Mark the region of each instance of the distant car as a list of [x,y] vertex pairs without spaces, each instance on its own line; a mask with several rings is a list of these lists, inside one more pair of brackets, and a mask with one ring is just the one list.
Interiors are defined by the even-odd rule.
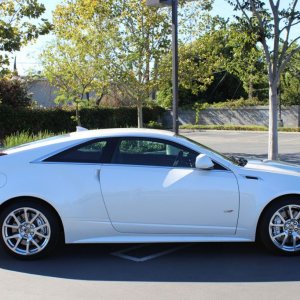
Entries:
[[300,251],[300,167],[273,161],[248,161],[244,159],[224,156],[202,145],[167,131],[139,129],[108,129],[76,132],[39,141],[6,150],[0,154],[0,208],[1,242],[6,250],[17,257],[26,258],[38,257],[51,251],[60,245],[59,240],[68,243],[143,243],[174,242],[240,242],[255,241],[257,237],[271,250],[287,254],[295,254]]

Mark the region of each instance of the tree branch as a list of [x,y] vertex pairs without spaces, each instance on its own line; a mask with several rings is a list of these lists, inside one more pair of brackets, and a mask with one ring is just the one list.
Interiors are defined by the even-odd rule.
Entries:
[[[284,27],[286,30],[286,36],[283,44],[281,53],[278,64],[279,66],[279,68],[282,64],[283,63],[286,52],[289,47],[289,39],[291,27],[293,26],[293,21],[295,20],[293,14],[294,10],[295,11],[298,0],[295,0],[292,5],[290,15],[288,19],[288,24]],[[291,42],[292,45],[298,38]],[[300,23],[300,21],[297,21],[295,25],[298,23]],[[283,33],[283,28],[282,31]]]
[[283,61],[280,67],[279,68],[278,76],[280,76],[281,72],[283,72],[286,67],[286,66],[290,61],[294,54],[300,51],[300,46],[296,47],[298,48],[293,49],[290,53]]

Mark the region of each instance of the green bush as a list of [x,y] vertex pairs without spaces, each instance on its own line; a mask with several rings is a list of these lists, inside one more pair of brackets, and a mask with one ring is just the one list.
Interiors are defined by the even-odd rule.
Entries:
[[241,99],[233,100],[228,100],[224,102],[220,102],[209,104],[211,103],[195,103],[193,108],[196,109],[201,110],[209,108],[220,108],[235,109],[252,106],[257,106],[266,105],[269,103],[266,101],[262,101],[257,98],[248,99],[240,98]]
[[149,121],[145,126],[146,128],[157,129],[163,129],[163,128],[162,124],[155,121]]
[[[268,127],[255,125],[199,125],[185,124],[180,126],[180,129],[197,130],[227,130],[246,131],[268,131]],[[300,128],[299,127],[295,128],[280,127],[279,126],[278,131],[283,132],[300,132]]]
[[[68,132],[75,131],[76,123],[70,118],[75,115],[75,110],[66,110],[58,108],[52,109],[31,109],[25,108],[15,109],[9,106],[0,105],[0,139],[2,139],[6,136],[20,132],[26,132],[35,134],[39,132],[47,131],[56,134],[63,132]],[[82,126],[89,129],[104,128],[137,127],[137,112],[136,108],[121,107],[123,108],[94,108],[90,109],[86,108],[81,110],[81,120]],[[154,107],[152,108],[144,108],[143,111],[145,124],[152,120],[158,120],[164,111],[165,110],[159,107]]]

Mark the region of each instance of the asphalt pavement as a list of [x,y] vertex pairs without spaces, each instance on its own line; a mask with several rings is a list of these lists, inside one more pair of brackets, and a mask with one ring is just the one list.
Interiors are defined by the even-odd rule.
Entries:
[[[214,131],[216,130],[199,131],[181,130],[180,134],[194,140],[220,152],[227,154],[233,154],[247,157],[248,158],[253,158],[266,159],[268,150],[268,132],[256,132],[234,131]],[[279,132],[279,160],[295,163],[300,163],[300,133],[295,133]]]
[[[300,263],[300,256],[294,257],[274,256],[259,245],[254,243],[189,243],[187,244],[122,244],[88,245],[69,245],[59,248],[56,254],[40,260],[28,261],[16,260],[0,250],[0,299],[27,299],[31,300],[66,299],[169,299],[272,299],[296,298],[300,288],[300,274],[297,267]],[[181,133],[206,145],[224,153],[237,154],[249,157],[266,158],[267,152],[267,133],[248,132],[212,131],[189,132],[185,131]],[[300,134],[294,133],[281,133],[280,138],[280,156],[282,160],[300,163]]]

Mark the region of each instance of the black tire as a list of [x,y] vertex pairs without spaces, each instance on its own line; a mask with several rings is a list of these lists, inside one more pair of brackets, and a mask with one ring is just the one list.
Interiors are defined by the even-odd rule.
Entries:
[[50,254],[56,247],[61,239],[59,221],[56,215],[52,211],[51,209],[41,203],[24,199],[7,206],[0,214],[0,220],[1,232],[0,237],[1,243],[6,252],[20,259],[28,260],[38,258]]
[[276,200],[266,209],[261,218],[258,235],[262,244],[268,249],[274,253],[284,255],[291,256],[300,254],[300,197],[290,197],[288,198],[283,198]]

